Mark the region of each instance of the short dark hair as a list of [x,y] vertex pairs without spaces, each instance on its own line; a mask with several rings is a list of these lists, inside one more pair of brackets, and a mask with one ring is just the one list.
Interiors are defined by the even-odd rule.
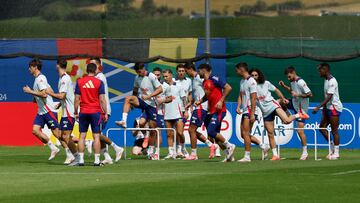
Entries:
[[284,74],[286,75],[290,73],[296,72],[295,71],[295,67],[291,66],[290,66],[286,68],[285,67]]
[[153,70],[153,72],[157,71],[162,72],[162,69],[158,67],[155,67]]
[[168,73],[173,74],[172,70],[170,69],[166,69],[162,71],[164,72],[162,73]]
[[242,68],[246,70],[247,72],[248,70],[248,64],[244,62],[241,62],[237,64],[234,66],[238,69]]
[[185,68],[185,65],[183,64],[178,64],[176,67],[176,71],[180,68]]
[[209,64],[203,63],[204,64],[200,64],[198,68],[199,70],[202,69],[206,69],[209,73],[212,69],[212,68]]
[[94,57],[89,59],[91,60],[89,61],[94,60],[99,64],[101,64],[101,59],[98,57]]
[[249,71],[251,75],[252,72],[257,72],[258,74],[258,78],[257,82],[258,84],[262,84],[264,83],[266,79],[265,80],[265,76],[261,70],[257,68],[254,68]]
[[60,68],[65,69],[66,69],[67,65],[67,61],[64,59],[58,59],[57,61],[57,65],[58,64]]
[[144,68],[145,66],[145,64],[143,63],[135,63],[134,68],[135,71],[137,71]]
[[318,69],[322,69],[327,68],[325,69],[330,70],[330,65],[328,63],[322,62],[324,63],[320,63],[318,66]]
[[40,72],[42,68],[42,62],[37,58],[32,59],[29,63],[29,67],[32,66],[33,67],[37,67],[37,68]]
[[96,72],[96,68],[97,68],[96,64],[92,63],[89,63],[87,66],[86,70],[88,74],[91,73],[95,73]]
[[185,69],[191,69],[195,71],[196,71],[196,68],[194,63],[189,62],[185,64]]

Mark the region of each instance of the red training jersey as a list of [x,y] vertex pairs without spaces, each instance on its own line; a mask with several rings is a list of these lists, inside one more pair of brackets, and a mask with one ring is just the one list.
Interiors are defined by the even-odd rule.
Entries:
[[208,100],[208,104],[209,112],[210,114],[226,112],[226,107],[225,100],[223,103],[222,108],[221,110],[217,110],[215,106],[221,99],[223,95],[222,91],[226,84],[226,82],[222,80],[218,77],[213,75],[210,75],[209,79],[203,81],[203,85],[206,96]]
[[78,79],[76,85],[75,90],[75,94],[80,95],[80,113],[88,114],[97,113],[103,113],[100,104],[99,95],[101,94],[105,94],[104,83],[100,80],[96,78],[93,76],[85,76],[85,77]]

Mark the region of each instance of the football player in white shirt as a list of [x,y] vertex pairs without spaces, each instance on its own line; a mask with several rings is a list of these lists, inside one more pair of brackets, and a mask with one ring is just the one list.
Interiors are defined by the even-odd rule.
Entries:
[[75,123],[74,106],[74,98],[75,100],[74,90],[72,82],[71,77],[66,73],[67,61],[63,59],[59,59],[56,65],[56,69],[59,75],[58,89],[58,93],[54,93],[54,91],[50,88],[46,88],[46,93],[52,97],[60,100],[60,102],[55,108],[57,109],[61,107],[62,109],[62,117],[60,121],[60,133],[62,138],[66,143],[68,147],[65,149],[66,155],[66,159],[64,164],[69,164],[74,160],[77,155],[77,148],[75,144],[71,138],[71,134]]
[[46,89],[51,88],[47,81],[46,77],[41,73],[42,66],[42,62],[38,59],[32,59],[29,64],[29,73],[35,77],[34,85],[32,90],[29,86],[22,87],[24,92],[34,96],[34,99],[38,106],[38,112],[34,120],[32,132],[41,142],[48,145],[51,151],[51,154],[48,160],[51,160],[55,158],[56,154],[60,151],[41,130],[46,124],[55,136],[61,141],[64,148],[66,148],[66,143],[61,139],[60,135],[58,122],[57,118],[57,114],[55,111],[54,103],[52,97],[46,94]]
[[[319,111],[321,107],[323,107],[322,112],[322,116],[320,124],[320,128],[326,128],[330,124],[332,135],[333,133],[333,143],[334,145],[331,153],[327,155],[327,158],[331,160],[335,160],[339,158],[339,136],[338,132],[339,122],[339,118],[343,109],[343,106],[339,96],[339,87],[336,79],[331,75],[330,70],[330,65],[326,63],[322,63],[318,66],[319,76],[325,79],[324,86],[324,94],[325,100],[318,106],[313,110],[313,114],[315,114]],[[326,140],[328,141],[328,130],[320,130]]]
[[[111,145],[114,150],[116,154],[115,161],[116,162],[118,162],[121,158],[124,151],[125,150],[121,147],[120,147],[113,142],[106,136],[104,134],[107,122],[105,122],[103,118],[102,120],[101,129],[102,131],[100,136],[101,146],[101,152],[104,156],[106,158],[100,163],[105,164],[113,164],[113,161],[107,149],[106,145]],[[110,118],[111,114],[111,108],[109,98],[109,94],[107,81],[106,77],[103,73],[103,67],[101,63],[101,59],[99,58],[91,58],[89,63],[93,63],[97,66],[96,70],[95,77],[102,81],[104,83],[105,93],[105,99],[107,104],[107,108],[108,118]]]
[[[163,102],[165,105],[165,113],[164,117],[165,123],[166,128],[175,128],[177,136],[179,136],[180,140],[184,140],[184,126],[182,120],[183,118],[181,108],[181,102],[183,101],[186,107],[187,105],[187,96],[185,92],[179,84],[173,81],[172,72],[169,68],[163,71],[163,77],[166,84],[164,84],[164,90],[165,98]],[[167,129],[167,136],[168,140],[169,152],[165,159],[176,158],[176,153],[173,147],[174,143],[174,136],[173,131]],[[180,152],[184,152],[185,148],[184,147],[184,143],[181,143],[180,147],[181,147]]]
[[266,81],[263,73],[258,69],[254,69],[250,71],[251,76],[256,80],[257,84],[257,104],[262,112],[263,116],[264,124],[266,131],[267,129],[269,142],[273,153],[272,161],[280,160],[277,151],[274,138],[274,122],[275,116],[279,116],[282,121],[287,124],[290,123],[297,118],[307,119],[310,117],[305,113],[300,112],[295,115],[287,116],[286,112],[282,109],[280,104],[272,97],[271,92],[275,92],[280,99],[281,103],[288,103],[288,100],[286,100],[281,92],[273,85],[268,81]]
[[235,67],[237,74],[243,78],[240,82],[240,93],[238,99],[238,103],[236,111],[238,114],[242,114],[241,127],[241,134],[244,140],[245,148],[245,154],[243,158],[237,161],[242,162],[251,162],[250,154],[251,146],[251,141],[250,132],[254,123],[256,118],[255,113],[256,108],[257,88],[256,90],[257,85],[255,80],[251,76],[248,71],[248,65],[245,63],[238,63]]
[[[307,113],[309,105],[309,98],[312,97],[312,93],[306,83],[302,78],[297,75],[294,67],[290,66],[290,67],[286,68],[284,72],[288,79],[292,83],[290,87],[286,85],[283,81],[279,81],[279,85],[282,87],[292,95],[292,99],[290,99],[288,104],[284,106],[288,109],[293,110],[295,114],[299,112]],[[306,137],[304,130],[298,129],[297,132],[300,138],[303,150],[300,160],[306,160],[308,157]],[[305,120],[300,118],[296,119],[297,123],[297,128],[305,128]]]
[[[124,103],[122,117],[122,121],[116,121],[116,124],[122,127],[126,128],[127,124],[127,119],[128,113],[132,107],[140,108],[146,116],[148,121],[149,128],[156,128],[157,113],[156,108],[156,97],[163,92],[163,88],[157,78],[153,73],[149,72],[145,69],[145,65],[142,63],[136,63],[134,67],[135,71],[136,71],[137,75],[134,81],[133,96],[127,96]],[[155,148],[154,143],[155,145],[156,132],[151,130],[149,140],[149,148],[150,152],[153,152]],[[154,156],[152,153],[150,156]]]
[[[192,89],[191,84],[191,80],[188,78],[186,78],[185,66],[183,64],[179,64],[176,66],[176,70],[177,76],[175,80],[176,83],[181,86],[183,90],[187,96],[186,100],[186,104],[190,104],[189,103],[192,99],[192,92],[191,94]],[[184,157],[188,157],[189,155],[186,149],[181,146],[186,146],[184,145],[185,141],[185,137],[179,137],[179,135],[177,135],[177,144],[178,142],[177,151],[177,155],[182,158]],[[188,115],[188,111],[185,110],[185,106],[184,101],[181,101],[181,106],[180,106],[182,114],[183,129],[185,125],[189,116]]]
[[[185,159],[188,160],[198,160],[197,151],[197,139],[206,144],[211,148],[209,158],[213,158],[215,156],[214,151],[215,153],[215,145],[211,142],[203,135],[196,130],[201,127],[204,121],[208,111],[208,102],[206,101],[199,106],[195,106],[192,112],[191,116],[189,129],[188,129],[190,137],[191,145],[192,150],[190,156]],[[190,63],[185,65],[185,69],[187,74],[191,79],[192,83],[191,84],[193,97],[193,101],[190,101],[189,106],[196,101],[199,101],[205,94],[203,87],[203,80],[197,72],[194,64]]]

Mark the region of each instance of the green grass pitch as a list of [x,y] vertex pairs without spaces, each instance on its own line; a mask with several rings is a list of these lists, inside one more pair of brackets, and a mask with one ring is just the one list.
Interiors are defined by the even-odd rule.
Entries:
[[[299,149],[282,149],[281,154],[284,159],[278,162],[260,161],[260,150],[254,147],[252,155],[253,162],[248,164],[232,163],[221,163],[219,158],[212,160],[207,160],[208,148],[199,148],[200,159],[196,161],[173,160],[169,161],[150,161],[143,158],[132,157],[132,160],[122,160],[118,163],[102,167],[95,167],[91,166],[94,157],[87,158],[86,167],[70,167],[62,165],[64,158],[64,151],[52,161],[47,161],[49,150],[45,147],[0,147],[0,202],[109,202],[242,202],[268,202],[272,203],[285,202],[360,202],[360,150],[341,150],[341,159],[336,161],[325,160],[326,149],[319,150],[319,156],[324,159],[316,162],[313,157],[314,151],[310,150],[310,159],[306,161],[297,160],[300,154]],[[238,159],[243,155],[243,149],[237,148],[234,156]],[[162,151],[164,156],[166,150],[165,147]]]

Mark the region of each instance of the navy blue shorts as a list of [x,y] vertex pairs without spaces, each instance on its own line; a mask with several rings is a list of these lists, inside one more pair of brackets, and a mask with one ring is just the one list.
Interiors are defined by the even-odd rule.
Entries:
[[60,123],[60,127],[59,129],[63,131],[72,131],[74,126],[75,118],[71,117],[62,117]]
[[202,127],[201,126],[204,121],[207,114],[207,111],[203,109],[195,109],[192,113],[192,115],[190,121],[190,126],[191,124],[196,126],[198,127]]
[[[286,107],[289,109],[287,110],[290,110],[294,112],[294,114],[297,114],[298,113],[294,107],[292,101],[292,99],[288,99],[289,102]],[[300,118],[296,118],[295,121],[303,123],[305,123],[306,120]]]
[[[250,114],[249,113],[245,113],[242,115],[242,119],[240,120],[246,119],[250,119]],[[256,114],[254,114],[255,118],[255,120],[258,120],[258,115]]]
[[157,128],[165,128],[164,115],[159,115],[158,113],[156,123]]
[[91,125],[92,132],[95,133],[99,133],[101,132],[100,125],[102,122],[102,120],[101,113],[85,114],[80,113],[79,116],[79,129],[80,133],[86,133],[88,130],[89,125]]
[[37,114],[34,120],[33,125],[37,125],[41,127],[42,128],[44,128],[45,124],[47,125],[49,129],[53,130],[54,129],[59,128],[59,126],[57,118],[57,113],[55,112],[48,112],[48,113],[41,115]]
[[219,114],[217,113],[211,114],[207,114],[204,121],[204,124],[207,130],[208,135],[213,138],[215,138],[218,133],[220,133],[221,129],[221,125],[222,121],[224,118],[226,114],[226,112],[223,112]]
[[156,108],[149,105],[145,103],[142,99],[138,97],[139,103],[140,104],[138,108],[142,110],[143,112],[141,116],[143,118],[147,120],[150,120],[157,121],[157,110]]
[[327,109],[325,106],[322,111],[324,117],[325,116],[328,118],[332,116],[335,116],[340,117],[341,113],[341,112],[338,111],[334,109],[334,110]]
[[271,114],[263,118],[264,121],[274,121],[275,119],[276,114],[277,116],[276,110],[276,108]]

